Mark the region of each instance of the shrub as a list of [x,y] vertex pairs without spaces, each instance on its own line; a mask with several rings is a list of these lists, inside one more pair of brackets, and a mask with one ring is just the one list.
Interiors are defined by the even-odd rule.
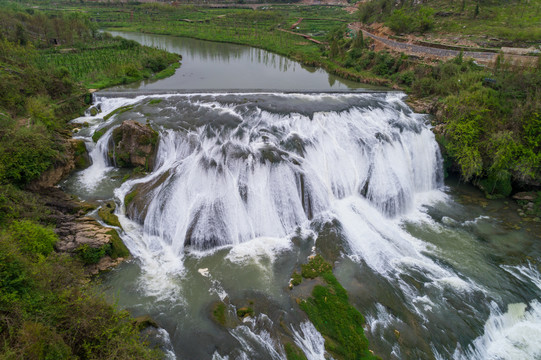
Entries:
[[28,321],[23,323],[22,327],[19,331],[18,338],[19,336],[18,342],[23,345],[19,352],[22,358],[32,360],[54,360],[71,359],[73,356],[70,349],[59,334],[58,334],[52,329],[42,324]]
[[408,14],[402,9],[394,10],[389,19],[387,25],[394,31],[398,33],[406,33],[411,32],[415,30],[415,24],[416,22],[413,16]]
[[37,178],[46,170],[52,166],[53,162],[59,154],[59,147],[54,141],[52,135],[48,134],[47,130],[42,126],[35,126],[21,127],[17,129],[10,129],[1,137],[0,148],[0,182],[24,185]]
[[76,251],[78,256],[83,262],[85,264],[89,265],[99,263],[100,259],[104,257],[110,246],[111,245],[104,245],[97,248],[91,247],[87,244],[83,244],[83,245],[79,247]]
[[21,220],[19,221],[14,221],[10,226],[9,231],[11,235],[20,245],[22,251],[30,255],[45,256],[49,255],[54,249],[54,245],[59,239],[52,229],[47,228],[28,220]]

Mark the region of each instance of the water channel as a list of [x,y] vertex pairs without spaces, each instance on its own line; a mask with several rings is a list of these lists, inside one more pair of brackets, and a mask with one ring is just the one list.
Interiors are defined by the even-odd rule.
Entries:
[[[317,250],[335,261],[335,275],[350,294],[350,300],[367,319],[365,330],[374,352],[383,359],[541,359],[541,249],[540,228],[534,223],[521,222],[512,201],[488,201],[476,190],[453,179],[444,180],[441,156],[427,117],[413,112],[407,105],[403,93],[371,88],[344,80],[259,49],[173,37],[133,33],[115,34],[184,55],[181,68],[171,78],[114,88],[95,94],[102,113],[73,120],[90,124],[77,135],[86,140],[93,160],[92,167],[75,174],[61,186],[86,200],[115,200],[123,229],[122,236],[134,258],[103,276],[103,291],[135,316],[149,314],[163,328],[154,334],[171,359],[285,359],[284,342],[294,342],[309,359],[326,359],[324,340],[298,307],[288,287],[291,273]],[[122,182],[124,172],[113,167],[106,158],[112,129],[127,119],[148,123],[161,134],[154,171],[139,178]],[[253,306],[256,315],[226,328],[212,320],[212,308],[221,301],[232,314],[241,306]],[[104,121],[103,116],[128,103],[134,108]],[[134,202],[126,209],[123,198],[134,189],[139,189]],[[98,129],[109,129],[94,145],[90,137]]]

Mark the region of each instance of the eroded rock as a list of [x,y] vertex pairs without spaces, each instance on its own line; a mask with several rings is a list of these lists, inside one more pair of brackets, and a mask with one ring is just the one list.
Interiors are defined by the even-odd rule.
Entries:
[[147,170],[152,170],[154,166],[159,134],[148,125],[144,125],[132,120],[128,120],[123,122],[121,126],[113,130],[112,143],[110,147],[109,156],[114,164],[119,167],[141,167]]

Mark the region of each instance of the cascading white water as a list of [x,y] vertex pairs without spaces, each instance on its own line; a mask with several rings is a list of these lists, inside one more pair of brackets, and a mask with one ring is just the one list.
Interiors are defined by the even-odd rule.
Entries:
[[[506,311],[502,311],[495,303],[491,303],[491,313],[484,327],[484,333],[476,339],[464,350],[458,348],[453,355],[454,360],[492,360],[507,359],[511,360],[534,359],[541,359],[541,302],[534,298],[529,304],[517,303],[509,304]],[[504,269],[521,281],[535,286],[541,292],[541,273],[529,262],[527,265],[511,266],[503,266]]]
[[295,343],[303,352],[308,360],[325,360],[325,349],[324,345],[325,341],[321,334],[317,330],[312,323],[308,322],[304,322],[300,324],[299,332],[294,327],[292,330]]
[[[407,211],[412,205],[416,193],[437,188],[440,184],[440,164],[439,153],[431,132],[422,125],[422,120],[398,100],[390,101],[370,95],[355,95],[362,100],[374,101],[374,107],[358,106],[348,97],[352,104],[339,111],[317,111],[308,116],[293,112],[284,114],[272,112],[267,109],[220,102],[219,97],[211,99],[180,99],[187,105],[205,109],[220,121],[212,122],[199,118],[194,120],[197,125],[188,130],[182,129],[163,131],[157,159],[159,177],[153,175],[142,205],[132,213],[133,217],[143,214],[144,233],[161,239],[180,254],[188,247],[198,250],[210,249],[218,246],[239,244],[257,237],[283,237],[323,212],[332,211],[338,201],[351,196],[366,199],[386,217],[393,217]],[[314,102],[321,107],[322,100],[316,96],[298,95],[305,102]],[[296,95],[274,95],[295,101]],[[335,101],[345,95],[327,95]]]
[[89,151],[89,155],[92,162],[91,166],[83,171],[79,174],[80,182],[90,191],[94,190],[98,186],[100,181],[108,171],[112,170],[113,166],[109,162],[108,153],[109,147],[109,143],[111,139],[112,133],[115,127],[111,127],[101,136],[96,144],[92,143],[88,143],[92,150]]

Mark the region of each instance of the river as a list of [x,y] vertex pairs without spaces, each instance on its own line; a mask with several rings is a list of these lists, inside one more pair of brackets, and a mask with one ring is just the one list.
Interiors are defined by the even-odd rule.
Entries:
[[[335,261],[335,275],[350,294],[350,301],[367,319],[365,330],[373,351],[383,359],[541,359],[541,291],[539,226],[521,221],[512,201],[487,201],[476,190],[453,179],[444,181],[441,156],[427,117],[413,112],[407,105],[403,93],[371,88],[350,82],[259,49],[173,37],[130,33],[121,36],[184,55],[181,68],[168,79],[114,88],[96,94],[95,101],[101,105],[102,113],[73,120],[90,124],[77,135],[86,140],[94,164],[71,177],[61,186],[84,199],[115,200],[125,242],[134,258],[103,276],[103,291],[135,316],[150,314],[163,329],[152,334],[171,359],[285,359],[284,342],[294,342],[309,359],[325,359],[324,340],[299,309],[288,288],[290,275],[316,251]],[[125,173],[109,164],[106,157],[113,127],[128,119],[148,123],[161,134],[154,171],[139,178],[121,182]],[[215,305],[223,302],[228,313],[246,305],[254,308],[256,314],[235,326],[222,327],[211,319]],[[134,108],[104,121],[103,116],[126,104]],[[97,129],[110,129],[94,144],[90,138]],[[135,200],[125,209],[124,197],[137,188]]]

